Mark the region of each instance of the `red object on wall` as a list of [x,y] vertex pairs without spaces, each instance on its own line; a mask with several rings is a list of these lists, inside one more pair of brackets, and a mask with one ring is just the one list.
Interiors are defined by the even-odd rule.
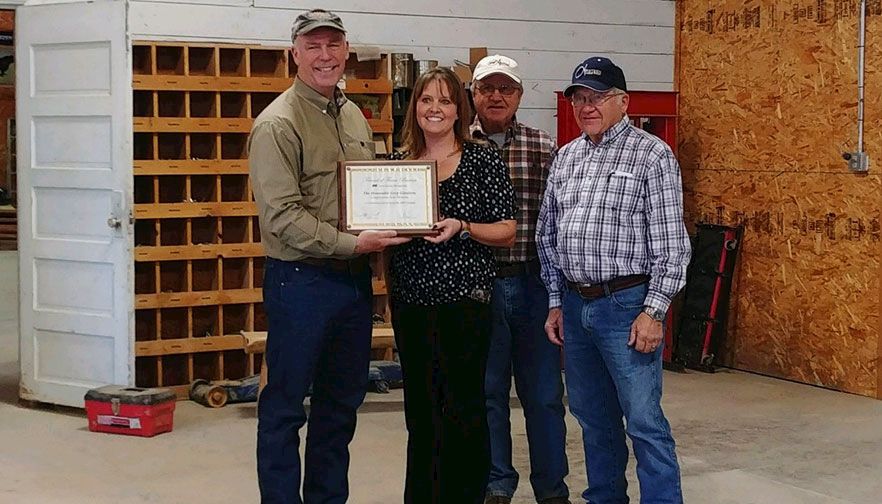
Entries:
[[[633,91],[628,93],[630,97],[628,115],[636,125],[658,136],[668,144],[676,156],[677,152],[677,141],[678,93],[662,91]],[[564,145],[580,135],[581,131],[575,119],[571,104],[561,91],[557,91],[557,143],[559,147]]]

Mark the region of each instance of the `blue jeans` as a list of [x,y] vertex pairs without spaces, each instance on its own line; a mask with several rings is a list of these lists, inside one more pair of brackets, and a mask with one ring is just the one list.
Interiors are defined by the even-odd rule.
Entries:
[[[267,258],[264,285],[264,306],[268,321],[267,357],[268,381],[260,396],[258,406],[257,467],[262,504],[344,504],[348,497],[349,444],[355,432],[357,410],[366,395],[370,356],[372,296],[370,271],[355,275],[333,271],[299,262],[288,262]],[[313,388],[306,443],[302,500],[300,495],[301,465],[299,452],[300,430],[308,419],[302,403],[311,384]]]
[[[624,504],[629,502],[625,473],[629,455],[625,440],[626,431],[633,443],[642,504],[682,504],[680,473],[670,426],[661,409],[662,383],[662,345],[647,355],[627,346],[631,325],[642,309],[648,286],[642,284],[588,302],[569,289],[563,301],[563,316],[566,381],[570,410],[581,424],[589,485],[582,495],[591,504]],[[623,416],[628,427],[623,427]]]
[[544,331],[548,302],[547,292],[537,273],[527,273],[522,275],[495,279],[492,295],[493,325],[485,382],[486,402],[491,444],[491,471],[487,491],[487,495],[513,496],[520,477],[512,464],[512,447],[509,400],[513,369],[516,390],[525,417],[531,469],[530,480],[535,497],[539,501],[553,497],[567,497],[569,491],[564,481],[568,468],[565,446],[566,440],[565,410],[562,402],[563,390],[560,366],[560,349],[548,341]]

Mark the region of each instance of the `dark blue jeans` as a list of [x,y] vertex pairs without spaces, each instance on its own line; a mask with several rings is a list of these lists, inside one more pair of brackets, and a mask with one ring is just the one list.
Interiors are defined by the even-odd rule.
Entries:
[[[265,269],[264,306],[268,320],[267,359],[268,381],[259,398],[258,411],[257,468],[262,504],[343,504],[348,497],[349,444],[355,432],[357,410],[365,396],[370,358],[372,295],[370,271],[355,276],[297,262],[286,262],[267,258]],[[301,465],[299,452],[301,427],[308,421],[303,402],[310,384],[313,388],[306,443],[302,500],[300,495]]]
[[512,465],[512,445],[509,401],[513,370],[516,391],[522,406],[525,419],[531,468],[530,479],[535,498],[539,501],[553,497],[568,497],[569,491],[564,481],[568,468],[565,446],[566,438],[565,412],[562,400],[563,392],[560,365],[560,349],[548,340],[543,329],[548,311],[548,294],[537,273],[527,273],[517,276],[495,279],[492,298],[493,324],[485,383],[488,420],[490,431],[492,465],[486,494],[512,497],[518,485],[519,475]]
[[629,455],[625,439],[626,432],[633,443],[642,504],[682,504],[680,472],[670,427],[661,408],[662,384],[662,345],[650,354],[640,353],[627,345],[631,324],[641,311],[647,291],[647,283],[587,302],[573,291],[567,290],[563,303],[564,340],[566,379],[570,410],[580,423],[583,431],[583,440],[589,484],[582,496],[591,504],[625,504],[629,502],[625,473]]

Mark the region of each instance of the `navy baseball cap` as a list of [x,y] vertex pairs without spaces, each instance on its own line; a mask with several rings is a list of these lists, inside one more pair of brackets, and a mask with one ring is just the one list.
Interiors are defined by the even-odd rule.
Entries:
[[592,57],[585,60],[574,69],[572,76],[572,83],[564,90],[564,94],[567,98],[579,87],[587,88],[599,92],[604,92],[614,87],[627,92],[627,87],[625,77],[621,68],[616,65],[610,60],[604,57]]

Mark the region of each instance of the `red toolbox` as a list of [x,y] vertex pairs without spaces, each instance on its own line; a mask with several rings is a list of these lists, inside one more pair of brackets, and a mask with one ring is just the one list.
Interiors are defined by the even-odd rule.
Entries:
[[168,389],[156,388],[140,388],[110,385],[88,391],[85,396],[85,405],[88,418],[90,431],[113,433],[146,437],[151,437],[161,433],[171,431],[173,427],[173,414],[176,403],[176,394]]

